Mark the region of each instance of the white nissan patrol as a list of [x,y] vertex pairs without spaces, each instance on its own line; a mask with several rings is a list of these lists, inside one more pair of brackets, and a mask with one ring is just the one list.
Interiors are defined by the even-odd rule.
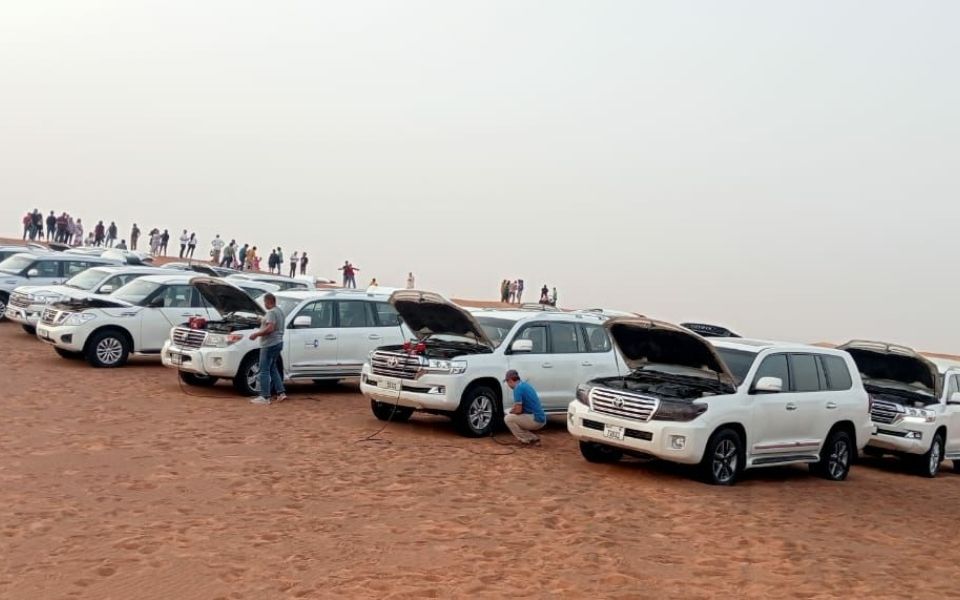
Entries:
[[892,454],[908,460],[918,473],[927,477],[936,477],[943,459],[952,459],[955,471],[960,473],[960,367],[949,368],[942,376],[935,364],[910,348],[883,342],[853,341],[839,347],[851,354],[860,372],[866,388],[871,397],[871,415],[876,428],[865,453],[875,456]]
[[618,375],[618,359],[607,334],[601,325],[606,318],[591,312],[572,313],[540,310],[464,310],[435,293],[403,289],[394,293],[389,300],[417,338],[407,344],[382,347],[373,352],[362,370],[361,391],[371,402],[373,414],[381,420],[405,421],[417,410],[451,417],[461,434],[480,437],[490,433],[511,403],[512,391],[502,382],[507,369],[514,369],[538,391],[545,413],[562,414],[574,396],[578,383],[589,378]]
[[214,319],[220,316],[205,303],[195,288],[190,286],[191,275],[146,275],[125,285],[108,296],[89,296],[56,303],[46,308],[37,327],[37,338],[54,346],[58,354],[66,358],[85,357],[94,367],[118,367],[124,365],[131,354],[153,356],[158,356],[171,327],[195,317]]
[[734,338],[704,339],[686,328],[647,319],[614,319],[605,324],[631,371],[627,376],[595,379],[577,388],[577,400],[569,405],[567,425],[571,434],[579,440],[582,454],[590,462],[613,462],[626,453],[699,466],[706,481],[720,485],[732,485],[743,469],[805,463],[828,479],[844,480],[858,451],[866,445],[872,432],[867,397],[852,357],[843,351],[808,346],[780,344]]
[[[284,345],[280,360],[284,379],[291,381],[331,381],[358,376],[364,360],[373,349],[385,343],[394,344],[402,342],[407,336],[396,312],[387,302],[389,290],[356,291],[352,290],[311,291],[291,289],[275,293],[277,304],[285,316]],[[249,340],[249,332],[259,327],[264,309],[232,284],[249,285],[249,281],[239,278],[227,279],[195,278],[190,283],[223,317],[219,320],[174,327],[161,352],[163,365],[179,370],[181,380],[190,385],[201,386],[213,385],[219,379],[230,379],[238,392],[248,396],[257,395],[259,388],[259,342]]]

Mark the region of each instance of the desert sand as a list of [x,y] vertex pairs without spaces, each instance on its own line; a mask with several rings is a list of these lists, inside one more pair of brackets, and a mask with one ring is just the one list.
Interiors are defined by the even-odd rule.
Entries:
[[175,373],[147,360],[113,371],[62,358],[9,322],[0,323],[0,354],[3,373],[0,434],[0,598],[183,599],[506,597],[788,598],[867,597],[957,598],[960,476],[948,471],[933,481],[907,474],[894,460],[855,466],[847,483],[828,483],[796,468],[752,472],[735,488],[714,488],[695,481],[680,467],[634,460],[600,467],[582,460],[561,419],[550,424],[540,449],[512,449],[507,438],[475,440],[458,437],[443,417],[416,416],[407,424],[390,424],[374,442],[356,443],[380,428],[353,382],[329,387],[293,387],[290,401],[269,407],[251,406],[224,384],[211,390],[181,389]]

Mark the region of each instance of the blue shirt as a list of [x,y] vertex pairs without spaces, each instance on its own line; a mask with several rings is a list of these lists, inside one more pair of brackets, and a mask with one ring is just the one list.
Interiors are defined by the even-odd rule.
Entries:
[[546,423],[546,416],[542,408],[540,400],[538,395],[534,388],[527,382],[521,382],[513,389],[514,400],[515,404],[522,404],[522,410],[523,414],[532,414],[536,422],[541,423]]

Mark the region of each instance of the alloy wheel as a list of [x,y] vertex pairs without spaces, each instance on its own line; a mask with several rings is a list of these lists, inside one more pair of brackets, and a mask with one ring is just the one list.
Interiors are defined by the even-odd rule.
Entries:
[[941,452],[939,439],[935,438],[930,451],[930,456],[928,468],[930,474],[937,474],[941,460]]
[[112,337],[107,337],[99,341],[96,347],[96,356],[101,363],[107,365],[112,365],[117,363],[120,359],[123,353],[123,346],[119,339]]
[[828,462],[828,471],[832,479],[840,479],[848,468],[850,455],[848,445],[846,440],[840,439],[835,442],[831,450]]
[[476,397],[470,405],[468,413],[468,419],[471,427],[476,431],[482,431],[489,425],[493,417],[493,402],[489,397],[481,395]]
[[248,370],[246,377],[248,385],[254,392],[259,392],[259,371],[260,373],[259,364],[254,363]]
[[738,462],[737,449],[732,440],[724,439],[717,446],[714,452],[712,468],[714,478],[718,482],[725,483],[733,479],[736,473]]

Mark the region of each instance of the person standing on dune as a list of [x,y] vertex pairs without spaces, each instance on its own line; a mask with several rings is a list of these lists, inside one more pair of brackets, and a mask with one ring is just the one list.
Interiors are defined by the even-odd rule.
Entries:
[[289,269],[289,277],[292,278],[296,277],[297,268],[299,261],[299,257],[298,252],[294,251],[290,258]]
[[300,263],[300,275],[307,275],[307,267],[309,260],[305,251],[301,254]]

